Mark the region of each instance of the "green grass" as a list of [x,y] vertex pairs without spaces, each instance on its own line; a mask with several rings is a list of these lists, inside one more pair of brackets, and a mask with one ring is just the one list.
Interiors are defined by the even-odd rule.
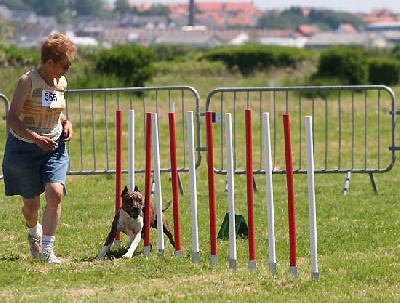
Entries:
[[[210,266],[209,212],[207,182],[207,167],[205,159],[197,171],[199,236],[201,255],[200,263],[192,264],[190,187],[188,174],[180,174],[185,194],[179,197],[183,258],[175,258],[173,247],[165,240],[165,257],[157,257],[157,232],[153,230],[151,236],[154,248],[148,260],[142,255],[143,242],[138,246],[138,255],[128,260],[119,257],[126,247],[128,239],[123,234],[121,249],[112,248],[106,261],[94,261],[95,257],[100,251],[111,225],[115,205],[115,177],[110,175],[92,176],[68,176],[67,194],[63,202],[63,212],[57,237],[55,251],[63,261],[62,266],[53,266],[31,260],[24,221],[20,209],[22,205],[20,197],[0,197],[0,228],[2,235],[0,242],[0,302],[274,302],[400,302],[399,225],[400,169],[397,165],[389,172],[375,175],[379,191],[378,195],[374,193],[368,175],[354,174],[351,179],[349,195],[343,196],[344,174],[315,175],[315,186],[317,213],[319,280],[311,280],[309,236],[307,176],[295,175],[295,196],[297,227],[297,254],[298,278],[294,279],[289,273],[289,247],[286,180],[285,175],[274,175],[275,230],[278,276],[272,277],[269,271],[265,181],[262,175],[255,176],[258,186],[255,199],[257,270],[248,271],[249,252],[247,239],[237,239],[238,270],[232,271],[229,267],[229,241],[218,240],[218,265]],[[156,78],[151,85],[187,85],[195,87],[204,99],[210,89],[221,86],[268,86],[270,77],[243,78],[233,75],[198,77],[166,75]],[[226,176],[216,175],[217,211],[217,228],[219,228],[228,209],[227,196],[224,192]],[[246,181],[245,176],[235,176],[235,198],[236,214],[242,214],[247,220]],[[171,185],[167,174],[162,174],[163,204],[171,199]],[[144,174],[137,174],[135,183],[144,191]],[[173,226],[173,212],[170,208],[165,214]],[[4,184],[0,181],[0,192],[4,192]],[[123,175],[123,184],[127,184],[127,176]]]
[[[191,224],[188,176],[182,173],[185,195],[180,197],[183,257],[178,259],[169,243],[165,242],[165,258],[157,257],[156,230],[152,231],[152,241],[155,249],[147,260],[142,254],[143,242],[139,246],[139,254],[129,260],[118,258],[121,254],[119,250],[112,248],[109,259],[95,262],[94,258],[100,251],[110,226],[114,210],[114,178],[105,176],[68,177],[68,194],[63,201],[63,214],[56,242],[56,252],[63,261],[62,266],[52,266],[31,260],[26,239],[26,229],[19,211],[21,203],[19,198],[2,198],[1,209],[2,250],[0,268],[0,300],[10,302],[82,302],[110,302],[121,300],[136,302],[242,302],[257,302],[267,299],[274,302],[300,301],[306,302],[396,302],[400,299],[399,286],[399,224],[398,193],[395,185],[400,181],[396,170],[377,176],[380,193],[374,194],[367,176],[357,175],[352,178],[349,196],[342,196],[343,175],[316,175],[316,192],[318,235],[318,255],[320,278],[317,282],[311,279],[308,220],[307,187],[305,176],[295,175],[297,233],[298,279],[292,278],[289,273],[289,255],[286,184],[284,176],[274,176],[275,217],[277,261],[278,273],[275,279],[269,273],[267,222],[264,182],[263,177],[257,176],[259,191],[255,193],[257,270],[249,272],[248,267],[248,244],[246,239],[237,239],[238,259],[238,271],[229,270],[229,247],[227,241],[218,240],[218,266],[210,266],[210,258],[208,200],[206,171],[203,166],[198,172],[198,196],[201,261],[194,265],[191,260]],[[245,177],[238,176],[235,180],[236,211],[247,219],[246,208]],[[227,197],[223,191],[225,178],[217,175],[217,227],[221,225],[227,206]],[[164,176],[162,192],[164,204],[171,198],[170,182]],[[143,188],[144,181],[141,175],[137,177],[138,186]],[[122,234],[122,248],[126,249],[127,237]],[[172,225],[172,210],[167,210],[166,215]]]

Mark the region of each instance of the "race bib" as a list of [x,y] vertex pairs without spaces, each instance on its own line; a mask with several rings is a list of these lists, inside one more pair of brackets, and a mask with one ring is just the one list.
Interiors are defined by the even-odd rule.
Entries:
[[55,108],[64,108],[64,99],[61,93],[58,91],[42,90],[42,106],[46,107]]

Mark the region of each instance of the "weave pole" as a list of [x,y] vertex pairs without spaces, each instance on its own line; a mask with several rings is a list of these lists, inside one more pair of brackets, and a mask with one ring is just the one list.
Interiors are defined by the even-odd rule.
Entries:
[[252,134],[253,136],[252,127],[252,113],[251,109],[246,109],[245,112],[246,136],[246,160],[247,182],[247,192],[248,214],[248,230],[249,252],[249,262],[248,266],[251,271],[256,269],[256,256],[255,233],[254,207],[254,190],[253,183],[254,179],[253,168],[253,151]]
[[237,270],[237,258],[236,241],[235,218],[234,195],[234,176],[233,159],[232,136],[232,116],[229,112],[225,114],[226,136],[226,153],[227,175],[227,187],[228,199],[229,221],[229,236],[230,258],[229,265],[231,269]]
[[298,272],[297,274],[296,245],[296,218],[295,214],[294,191],[294,184],[292,156],[292,151],[290,129],[290,114],[284,114],[283,117],[284,134],[285,142],[286,176],[287,180],[288,202],[289,231],[290,245],[290,268],[289,270],[293,277],[297,278]]
[[152,113],[148,112],[146,115],[146,144],[145,167],[145,202],[144,225],[145,230],[144,235],[144,255],[149,258],[151,249],[150,244],[150,213],[151,185],[152,181],[151,174],[151,169],[152,163],[151,159],[152,155]]
[[171,173],[171,179],[173,199],[173,205],[174,227],[175,251],[175,256],[182,257],[181,239],[180,232],[180,214],[179,210],[178,179],[177,156],[176,147],[176,135],[175,112],[169,112],[168,115],[169,119],[170,139],[170,151]]
[[306,135],[307,157],[307,175],[308,179],[309,209],[309,217],[310,239],[311,266],[311,275],[312,279],[318,279],[319,277],[318,267],[317,252],[317,234],[316,217],[315,194],[314,171],[314,158],[313,145],[312,122],[312,116],[305,116]]
[[134,123],[135,125],[134,115],[135,111],[133,110],[129,110],[128,115],[128,134],[129,138],[128,139],[129,143],[128,148],[128,164],[129,166],[128,171],[129,181],[128,185],[129,191],[133,191],[135,187],[135,143],[134,145],[135,138],[135,134],[134,129],[135,131]]
[[266,195],[267,205],[268,227],[269,255],[269,266],[271,274],[274,276],[276,275],[276,252],[275,248],[274,215],[274,205],[273,190],[272,173],[273,169],[272,164],[270,130],[269,113],[263,113],[262,116],[264,136],[264,151],[266,167]]
[[[122,191],[122,111],[117,109],[116,114],[116,176],[115,199],[115,214],[119,211],[122,205],[121,195]],[[114,247],[119,247],[121,239],[121,233],[118,233],[115,238],[114,243]]]
[[218,265],[217,245],[216,208],[216,193],[215,189],[214,166],[214,158],[213,135],[213,125],[212,112],[208,111],[206,113],[206,125],[207,145],[208,179],[209,200],[210,220],[210,238],[211,254],[210,259],[212,265]]
[[156,201],[157,225],[158,254],[159,257],[164,257],[165,246],[164,243],[163,222],[162,217],[162,198],[161,183],[160,160],[159,139],[158,132],[159,134],[158,123],[158,118],[157,114],[153,113],[152,116],[152,141],[154,168],[154,178]]
[[195,162],[195,153],[194,136],[194,132],[193,111],[188,111],[187,114],[188,143],[189,145],[188,149],[189,151],[189,170],[190,178],[191,206],[192,228],[192,262],[195,263],[199,262],[200,258],[199,238],[198,233],[198,226],[197,203],[197,184]]

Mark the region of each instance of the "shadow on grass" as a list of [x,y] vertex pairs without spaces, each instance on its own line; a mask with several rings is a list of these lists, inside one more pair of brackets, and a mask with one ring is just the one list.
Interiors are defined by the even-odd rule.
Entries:
[[[104,259],[105,260],[110,260],[122,258],[124,254],[128,251],[128,247],[126,246],[119,246],[121,247],[111,249],[108,251]],[[82,258],[77,258],[72,261],[74,262],[90,262],[97,261],[96,257],[98,255],[94,256]],[[133,255],[133,257],[143,254],[143,250],[139,251],[135,251]]]
[[6,256],[4,255],[0,256],[0,261],[17,261],[21,259],[22,258],[18,255],[10,254],[12,255]]

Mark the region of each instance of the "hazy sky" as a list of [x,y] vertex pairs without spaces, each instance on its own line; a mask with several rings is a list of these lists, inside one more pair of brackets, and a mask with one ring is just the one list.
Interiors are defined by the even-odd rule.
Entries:
[[[380,8],[390,8],[396,13],[400,13],[400,0],[329,0],[331,1],[323,0],[253,0],[253,4],[262,9],[281,8],[288,8],[292,6],[308,6],[318,8],[324,8],[354,12],[370,12],[371,9]],[[172,2],[190,2],[187,0],[139,0],[139,2],[167,3]],[[200,2],[219,2],[223,1],[230,2],[249,2],[252,0],[220,0],[222,1],[214,0],[194,0]]]

